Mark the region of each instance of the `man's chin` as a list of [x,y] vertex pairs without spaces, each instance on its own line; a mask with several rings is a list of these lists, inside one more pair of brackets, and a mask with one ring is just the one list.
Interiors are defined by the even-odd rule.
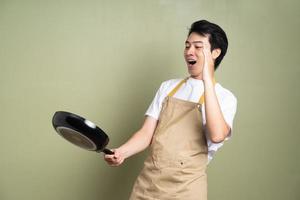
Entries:
[[196,72],[194,72],[196,71],[192,69],[188,69],[188,73],[192,76],[197,76],[198,73]]
[[202,74],[201,73],[197,73],[192,70],[188,70],[188,73],[191,75],[189,76],[195,79],[199,79],[202,80]]

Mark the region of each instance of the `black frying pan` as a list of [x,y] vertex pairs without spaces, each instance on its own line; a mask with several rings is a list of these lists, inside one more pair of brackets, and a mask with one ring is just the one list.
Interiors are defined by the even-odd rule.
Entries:
[[57,133],[70,142],[75,145],[87,150],[99,152],[102,152],[106,154],[115,154],[110,150],[105,148],[109,141],[109,138],[105,132],[90,121],[84,118],[72,113],[63,111],[57,111],[54,115],[52,121],[53,126]]

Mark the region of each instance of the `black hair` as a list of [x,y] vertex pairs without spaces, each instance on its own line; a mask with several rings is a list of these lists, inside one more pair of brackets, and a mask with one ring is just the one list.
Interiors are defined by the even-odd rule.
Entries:
[[221,51],[220,55],[216,58],[215,63],[215,71],[221,62],[227,51],[228,44],[228,40],[226,35],[223,29],[219,26],[218,25],[205,20],[199,20],[201,21],[197,21],[192,24],[188,34],[189,35],[194,32],[202,36],[208,36],[211,47],[211,51],[215,49],[221,49]]

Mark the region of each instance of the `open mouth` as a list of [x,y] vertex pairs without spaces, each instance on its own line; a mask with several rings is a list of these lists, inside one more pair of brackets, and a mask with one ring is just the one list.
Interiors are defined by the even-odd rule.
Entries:
[[191,65],[193,65],[197,62],[195,60],[191,60],[187,62]]

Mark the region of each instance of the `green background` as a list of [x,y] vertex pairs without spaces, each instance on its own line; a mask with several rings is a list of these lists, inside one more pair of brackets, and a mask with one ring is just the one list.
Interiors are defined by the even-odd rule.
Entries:
[[84,200],[122,200],[128,199],[132,185],[142,166],[145,152],[127,160],[124,165],[114,168],[107,166],[100,154],[86,151],[71,145],[56,134],[51,125],[52,114],[57,110],[66,110],[85,116],[103,128],[109,133],[111,140],[109,147],[116,147],[124,142],[139,128],[143,121],[143,115],[161,82],[167,79],[187,76],[183,55],[183,50],[188,28],[193,21],[200,19],[207,19],[220,25],[227,32],[229,40],[229,51],[216,75],[219,82],[232,91],[238,99],[238,110],[234,125],[233,136],[216,155],[208,168],[210,200],[300,200],[300,190],[299,109],[300,97],[299,92],[300,58],[299,54],[300,18],[300,3],[296,0],[228,0],[224,1],[210,0],[131,0],[125,1],[103,0],[75,0],[32,1],[0,0],[0,200]]

